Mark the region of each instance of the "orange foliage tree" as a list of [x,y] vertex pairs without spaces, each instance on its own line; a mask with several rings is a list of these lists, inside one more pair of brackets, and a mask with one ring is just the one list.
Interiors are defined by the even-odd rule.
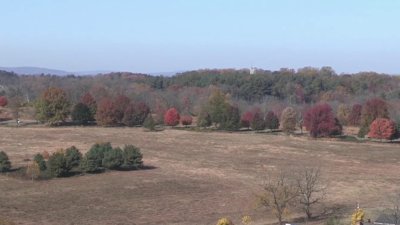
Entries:
[[393,139],[396,133],[396,128],[395,124],[392,120],[384,118],[377,118],[372,122],[370,126],[370,130],[368,134],[369,137],[372,138],[381,139],[385,139],[389,140]]

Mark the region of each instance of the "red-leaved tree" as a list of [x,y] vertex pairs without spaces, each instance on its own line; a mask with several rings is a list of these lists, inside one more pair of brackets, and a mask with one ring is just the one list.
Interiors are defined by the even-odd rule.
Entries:
[[181,121],[182,125],[187,126],[192,124],[192,116],[188,115],[185,115],[181,117]]
[[164,123],[169,126],[175,126],[179,124],[180,118],[179,112],[174,108],[169,108],[164,115]]
[[8,101],[6,97],[4,96],[0,96],[0,106],[3,107],[7,105],[8,103]]
[[104,126],[114,126],[118,124],[117,109],[112,99],[108,98],[103,98],[105,99],[102,99],[98,105],[98,106],[95,118],[97,122],[97,124]]
[[328,104],[319,104],[309,109],[306,113],[304,120],[304,124],[306,128],[310,133],[311,137],[325,137],[333,135],[341,134],[342,130],[342,127],[339,122],[334,116],[331,106]]
[[368,135],[371,138],[381,139],[385,139],[390,140],[394,138],[396,133],[396,127],[395,122],[389,119],[385,118],[377,118],[371,123]]
[[244,127],[249,128],[254,116],[252,111],[246,111],[246,112],[242,114],[240,122],[241,122],[241,127]]

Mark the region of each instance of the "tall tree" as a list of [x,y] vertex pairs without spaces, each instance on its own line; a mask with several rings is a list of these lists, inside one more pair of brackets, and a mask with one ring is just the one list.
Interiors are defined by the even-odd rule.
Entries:
[[291,133],[295,131],[297,122],[297,114],[295,110],[291,107],[288,107],[284,109],[281,116],[281,125],[280,125],[282,130],[287,133]]
[[96,113],[97,107],[97,103],[94,97],[88,92],[85,93],[85,94],[81,96],[80,102],[84,104],[90,109],[91,115],[94,119],[94,117]]
[[65,120],[70,112],[70,103],[64,90],[57,88],[51,87],[42,93],[41,98],[35,103],[36,115],[37,119],[42,122],[45,122],[51,125],[54,125]]
[[143,102],[139,102],[137,103],[129,104],[125,110],[123,119],[123,123],[127,126],[134,126],[143,125],[144,122],[146,118],[150,112],[150,108]]
[[103,98],[98,105],[97,111],[95,116],[97,124],[103,126],[113,126],[118,125],[117,109],[112,99],[108,98]]
[[210,96],[208,103],[208,111],[211,117],[212,122],[219,126],[220,123],[224,121],[225,117],[226,109],[228,108],[228,104],[226,100],[225,96],[221,91],[217,90]]
[[333,114],[332,109],[329,104],[320,104],[313,107],[308,110],[305,115],[304,120],[304,124],[306,128],[310,133],[311,137],[326,137],[332,135],[337,135],[342,133],[342,127],[338,121]]
[[362,107],[362,105],[360,104],[354,104],[352,107],[351,111],[349,115],[348,120],[349,124],[353,126],[359,126],[361,121]]

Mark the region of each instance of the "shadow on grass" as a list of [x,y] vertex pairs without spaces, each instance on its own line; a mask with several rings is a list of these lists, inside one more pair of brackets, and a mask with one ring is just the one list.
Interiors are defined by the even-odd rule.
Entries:
[[331,218],[339,218],[337,219],[343,218],[343,217],[347,211],[351,209],[347,206],[342,204],[337,204],[327,207],[325,207],[322,212],[319,212],[318,215],[314,216],[311,218],[307,219],[305,216],[294,218],[289,222],[295,223],[299,223],[316,222],[319,224],[324,224],[324,221],[326,221]]

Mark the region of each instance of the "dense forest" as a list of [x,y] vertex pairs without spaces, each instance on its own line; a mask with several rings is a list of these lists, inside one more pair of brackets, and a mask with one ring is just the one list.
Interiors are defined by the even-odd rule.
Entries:
[[349,114],[354,105],[364,105],[369,99],[378,98],[387,102],[389,117],[395,121],[400,121],[400,77],[372,72],[362,72],[354,74],[338,74],[330,67],[315,68],[306,67],[297,70],[291,69],[282,69],[275,71],[257,69],[253,74],[247,69],[208,69],[184,72],[171,77],[146,75],[123,72],[96,75],[92,76],[57,76],[44,74],[36,76],[18,75],[0,70],[0,96],[6,96],[10,106],[25,106],[34,105],[45,90],[54,87],[62,89],[65,93],[72,106],[80,102],[83,96],[88,93],[93,97],[95,102],[99,103],[104,99],[115,100],[120,96],[124,96],[134,102],[140,102],[146,105],[153,114],[160,114],[161,119],[168,109],[175,108],[182,114],[198,116],[209,100],[212,93],[218,90],[224,94],[224,98],[242,114],[250,110],[259,110],[265,113],[272,110],[279,118],[284,109],[289,106],[301,113],[317,103],[329,103],[335,115],[346,113]]

